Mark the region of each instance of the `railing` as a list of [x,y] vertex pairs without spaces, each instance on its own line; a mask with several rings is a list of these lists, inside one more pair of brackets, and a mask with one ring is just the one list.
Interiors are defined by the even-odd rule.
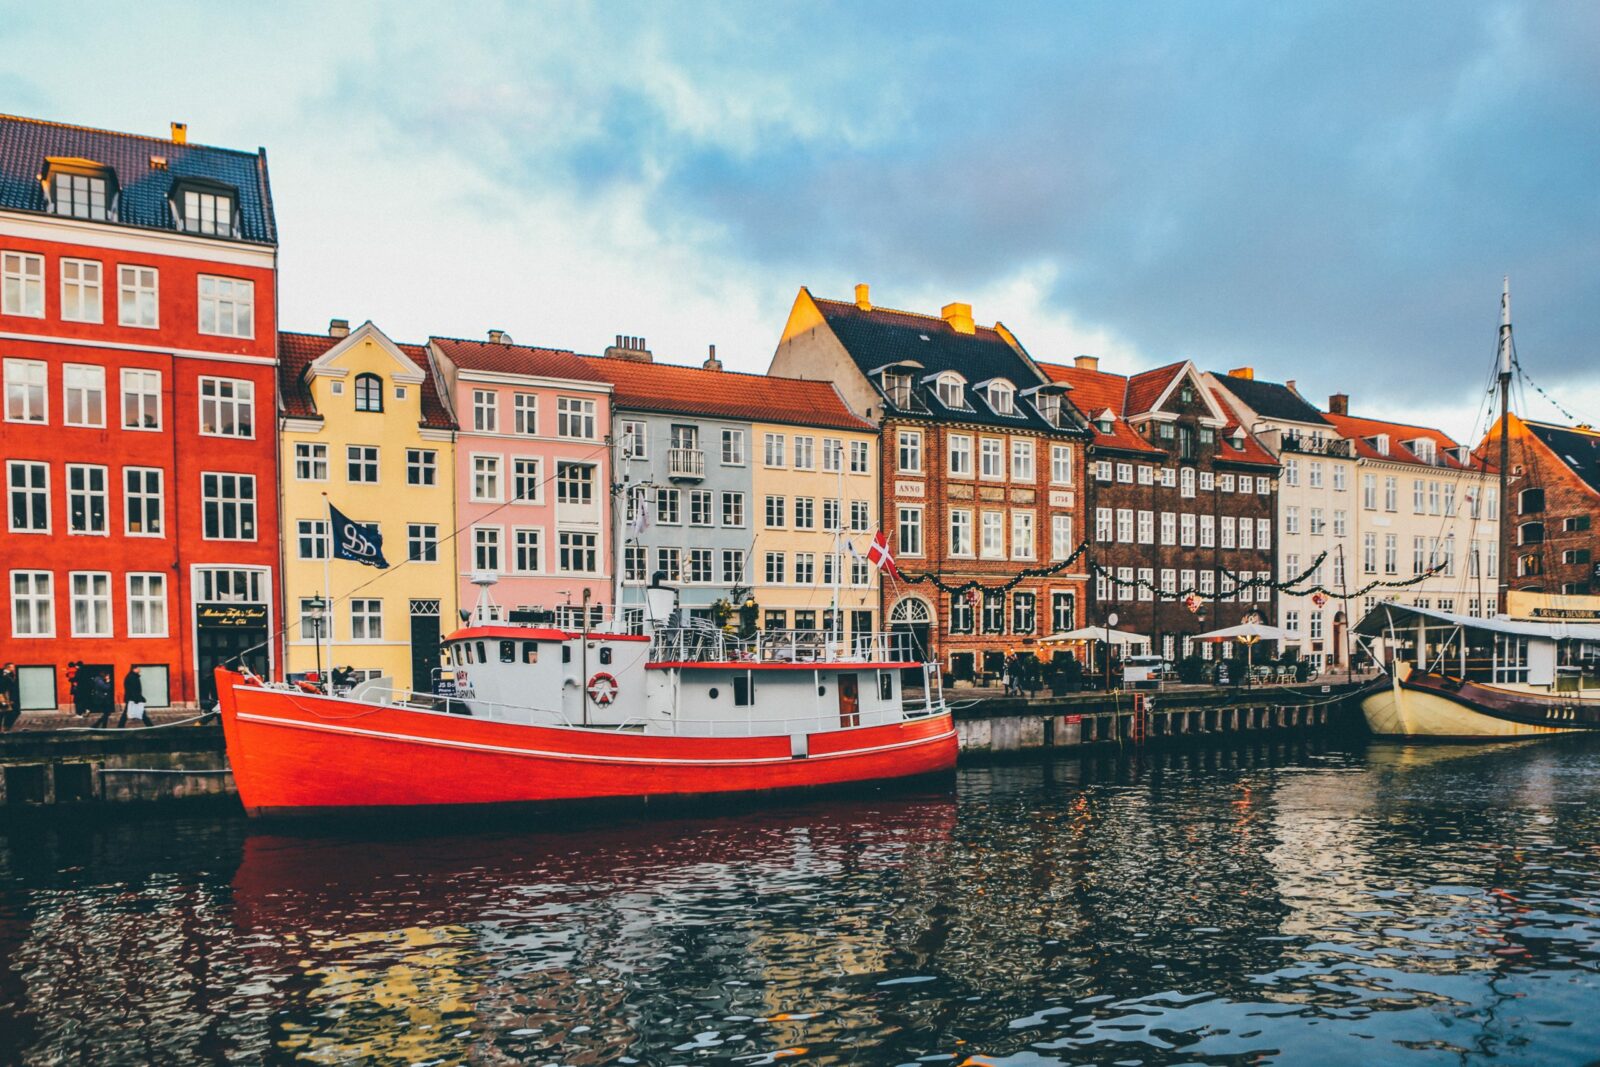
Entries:
[[1294,435],[1284,435],[1281,440],[1281,451],[1313,455],[1323,455],[1348,458],[1353,454],[1351,441],[1343,439],[1326,439],[1319,441]]
[[675,478],[703,478],[705,474],[705,459],[703,450],[687,448],[670,448],[667,453],[668,469],[668,476]]
[[849,636],[822,630],[766,630],[747,638],[707,625],[656,630],[652,637],[651,660],[657,662],[845,663],[860,662],[910,662],[914,659],[908,635],[881,632],[863,633]]

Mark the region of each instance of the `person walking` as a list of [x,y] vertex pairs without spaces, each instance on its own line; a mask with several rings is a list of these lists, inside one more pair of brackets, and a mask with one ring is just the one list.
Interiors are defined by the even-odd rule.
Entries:
[[130,719],[138,726],[147,726],[145,696],[143,692],[141,675],[139,666],[131,666],[123,680],[124,711],[117,725],[119,729],[124,728]]
[[65,671],[71,709],[73,714],[80,717],[84,714],[84,709],[80,701],[79,689],[80,681],[79,677],[81,665],[79,661],[69,661]]
[[87,714],[92,715],[98,713],[98,718],[93,725],[96,729],[109,728],[109,720],[114,710],[114,691],[109,670],[96,667],[86,671],[80,668],[80,690],[86,705]]
[[11,733],[20,715],[20,686],[17,672],[14,663],[7,663],[0,670],[0,732]]

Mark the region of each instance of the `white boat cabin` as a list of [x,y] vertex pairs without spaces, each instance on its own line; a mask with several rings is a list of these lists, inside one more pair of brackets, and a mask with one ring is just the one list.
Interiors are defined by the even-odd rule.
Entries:
[[1396,603],[1379,604],[1356,626],[1356,634],[1370,642],[1376,661],[1392,665],[1395,660],[1410,662],[1421,671],[1533,693],[1573,693],[1584,699],[1600,699],[1600,622],[1531,620],[1500,616],[1481,618]]

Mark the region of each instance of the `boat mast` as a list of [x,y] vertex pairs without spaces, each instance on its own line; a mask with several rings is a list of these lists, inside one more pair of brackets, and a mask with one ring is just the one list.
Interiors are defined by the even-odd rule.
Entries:
[[1500,510],[1498,535],[1501,543],[1501,557],[1499,561],[1498,608],[1502,613],[1508,611],[1507,601],[1508,577],[1511,560],[1507,551],[1510,545],[1508,518],[1511,513],[1509,497],[1509,393],[1512,374],[1512,335],[1509,288],[1509,276],[1503,278],[1502,319],[1499,331],[1499,373],[1498,378],[1500,398],[1499,483]]

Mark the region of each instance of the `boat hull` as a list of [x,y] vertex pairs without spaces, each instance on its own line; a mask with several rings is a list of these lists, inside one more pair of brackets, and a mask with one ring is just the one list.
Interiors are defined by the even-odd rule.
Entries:
[[1491,741],[1600,730],[1600,704],[1556,695],[1545,697],[1470,682],[1458,684],[1437,675],[1419,673],[1402,664],[1398,665],[1399,679],[1366,694],[1360,705],[1369,728],[1376,736]]
[[639,801],[832,788],[921,777],[954,769],[958,742],[949,712],[894,724],[812,733],[800,747],[788,735],[745,737],[676,737],[626,731],[518,725],[245,685],[241,679],[219,671],[218,690],[230,764],[246,812],[257,817],[393,810]]

